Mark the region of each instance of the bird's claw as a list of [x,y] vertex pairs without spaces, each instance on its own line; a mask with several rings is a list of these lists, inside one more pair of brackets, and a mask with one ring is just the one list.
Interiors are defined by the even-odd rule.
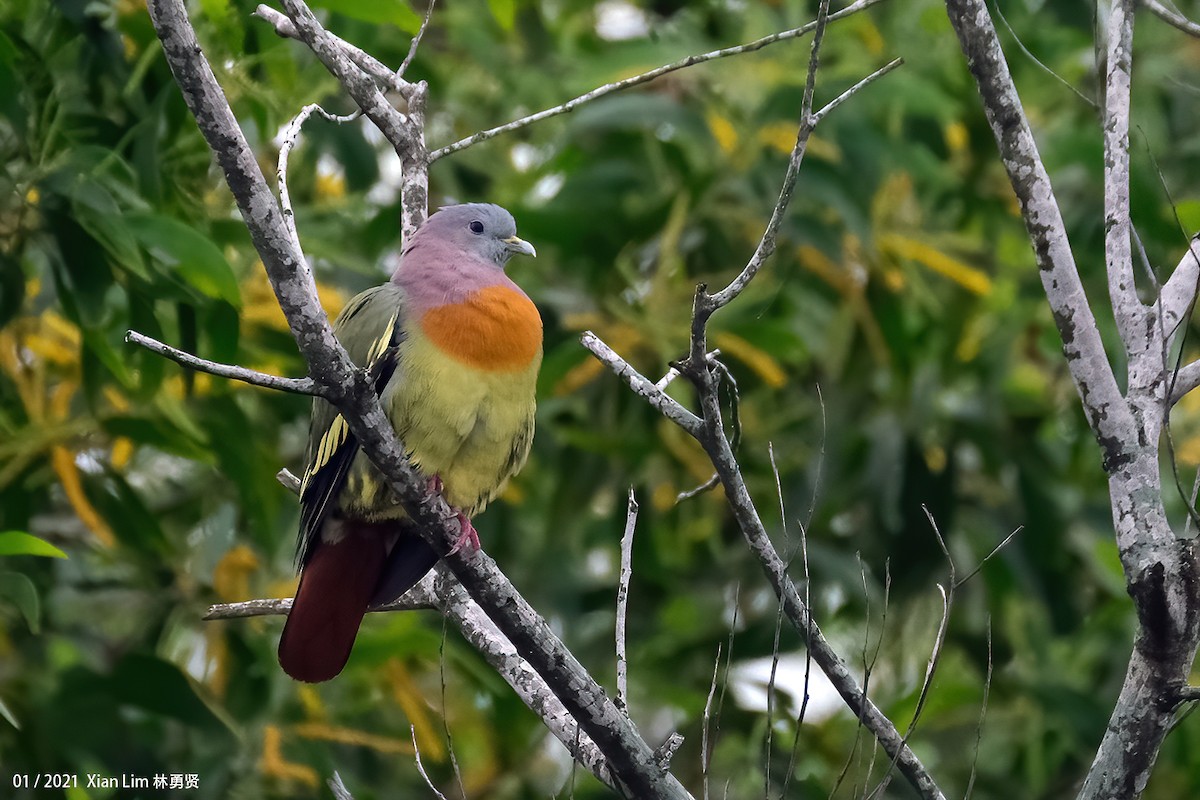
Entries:
[[449,551],[448,555],[452,555],[458,552],[469,544],[470,546],[470,553],[478,552],[481,546],[478,534],[473,525],[463,512],[457,511],[456,516],[460,526],[460,534],[453,548]]

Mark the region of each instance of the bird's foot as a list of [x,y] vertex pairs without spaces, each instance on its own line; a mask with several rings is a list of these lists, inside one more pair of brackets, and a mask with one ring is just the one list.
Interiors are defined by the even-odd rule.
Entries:
[[456,510],[456,514],[460,527],[460,534],[455,544],[447,555],[452,555],[458,552],[469,544],[471,553],[478,552],[481,546],[478,534],[472,523],[463,512]]
[[[452,555],[462,550],[465,546],[470,545],[470,552],[476,552],[480,550],[481,546],[478,534],[469,518],[460,510],[452,508],[460,525],[460,534],[452,548],[447,555]],[[429,490],[434,493],[439,494],[443,493],[444,486],[440,475],[435,474],[428,479]]]

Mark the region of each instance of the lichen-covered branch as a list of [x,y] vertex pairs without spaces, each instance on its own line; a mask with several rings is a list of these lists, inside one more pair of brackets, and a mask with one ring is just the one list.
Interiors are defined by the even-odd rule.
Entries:
[[287,378],[259,372],[239,366],[223,364],[200,358],[194,355],[172,347],[136,331],[131,330],[126,332],[125,341],[144,348],[190,369],[274,390],[305,395],[321,395],[317,385],[311,378]]
[[[818,117],[812,113],[816,73],[828,6],[826,0],[818,13],[796,144],[791,155],[781,190],[764,232],[749,262],[727,287],[711,295],[702,284],[695,294],[689,355],[676,369],[694,385],[699,395],[700,415],[693,413],[662,393],[662,389],[637,371],[590,332],[584,335],[583,344],[636,392],[700,442],[713,464],[740,530],[779,599],[784,616],[807,645],[809,653],[865,727],[870,730],[920,797],[930,800],[943,800],[945,795],[890,720],[869,699],[843,659],[833,649],[811,615],[809,607],[788,574],[787,565],[771,541],[749,493],[725,429],[718,389],[723,369],[706,350],[707,322],[714,312],[735,299],[755,277],[775,249],[776,237],[794,188],[807,142]],[[871,81],[899,65],[895,61],[824,108],[821,117]]]
[[1194,301],[1198,271],[1195,255],[1190,251],[1162,291],[1158,302],[1149,308],[1139,301],[1134,288],[1130,233],[1128,140],[1133,8],[1131,0],[1112,0],[1104,122],[1106,259],[1113,310],[1126,347],[1129,380],[1122,397],[1077,273],[1063,223],[984,0],[946,0],[947,11],[977,86],[1004,165],[1019,200],[1045,290],[1059,330],[1068,367],[1101,450],[1108,480],[1116,540],[1138,624],[1126,678],[1079,796],[1081,800],[1136,797],[1145,788],[1200,642],[1200,569],[1195,540],[1176,538],[1162,504],[1159,441],[1171,400],[1194,379],[1191,370],[1184,370],[1169,398],[1168,343]]
[[[570,714],[538,674],[520,656],[512,645],[451,574],[438,568],[394,602],[369,609],[373,612],[409,611],[435,609],[454,624],[466,639],[513,689],[525,704],[542,719],[552,734],[571,752],[574,759],[607,785],[614,786],[605,757],[588,736],[581,731]],[[291,607],[293,598],[273,598],[212,605],[204,620],[219,620],[258,616],[286,615]]]
[[[565,707],[605,755],[612,777],[625,795],[642,798],[685,798],[689,795],[670,773],[664,773],[656,762],[654,752],[536,612],[523,599],[485,553],[453,552],[459,529],[453,512],[440,497],[426,494],[426,483],[406,461],[404,450],[383,412],[367,375],[353,365],[334,336],[318,301],[313,283],[286,230],[279,205],[264,178],[195,37],[182,0],[151,0],[149,8],[169,65],[200,128],[223,169],[300,349],[310,366],[310,375],[326,397],[338,407],[364,452],[369,455],[401,499],[404,508],[438,552],[447,553],[443,560],[523,657],[546,680]],[[322,39],[311,13],[296,0],[286,0],[285,5],[300,34],[327,57],[337,46]]]
[[947,11],[981,96],[986,115],[998,145],[1002,162],[1019,202],[1041,278],[1061,338],[1068,368],[1082,401],[1090,425],[1102,449],[1106,465],[1116,465],[1127,457],[1123,444],[1129,441],[1136,427],[1111,369],[1067,239],[1065,225],[985,3],[981,0],[946,0]]
[[1129,143],[1130,96],[1132,79],[1133,0],[1121,0],[1113,3],[1108,28],[1106,92],[1103,111],[1104,147],[1105,249],[1109,291],[1115,317],[1127,350],[1131,353],[1143,350],[1149,345],[1146,337],[1154,335],[1140,324],[1146,311],[1137,295],[1134,277],[1130,215],[1129,178],[1130,174]]

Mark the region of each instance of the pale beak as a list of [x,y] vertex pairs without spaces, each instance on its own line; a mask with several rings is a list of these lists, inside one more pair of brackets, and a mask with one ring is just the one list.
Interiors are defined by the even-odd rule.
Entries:
[[514,235],[502,240],[511,251],[531,256],[536,258],[536,250],[532,244]]

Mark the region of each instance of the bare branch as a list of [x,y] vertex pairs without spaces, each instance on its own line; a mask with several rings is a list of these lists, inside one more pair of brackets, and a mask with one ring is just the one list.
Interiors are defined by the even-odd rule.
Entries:
[[1160,296],[1162,323],[1166,333],[1166,337],[1169,341],[1187,320],[1195,303],[1200,285],[1200,238],[1194,236],[1189,242],[1187,251],[1161,289]]
[[887,64],[854,84],[836,97],[811,116],[811,122],[814,127],[826,116],[844,103],[868,85],[881,78],[905,63],[903,58],[895,58]]
[[[751,42],[702,54],[693,55],[638,75],[599,87],[562,104],[487,130],[479,132],[431,152],[429,158],[430,163],[458,151],[501,134],[513,131],[554,116],[572,111],[579,106],[615,92],[648,82],[671,72],[717,59],[756,51],[768,45],[802,36],[815,29],[818,24],[814,21],[798,28],[772,34]],[[827,17],[830,22],[840,20],[882,1],[878,0],[857,0],[849,6]]]
[[973,570],[961,579],[952,584],[952,589],[956,589],[966,583],[981,571],[985,564],[1005,547],[1017,535],[1024,530],[1024,526],[1019,526],[1011,532],[982,559]]
[[946,0],[946,9],[982,98],[985,111],[1011,184],[1018,199],[1035,254],[1039,273],[1063,343],[1064,355],[1093,432],[1101,446],[1106,465],[1118,463],[1125,457],[1125,442],[1136,441],[1134,418],[1125,404],[1107,357],[1071,252],[1064,223],[984,0]]
[[652,382],[639,373],[589,330],[581,335],[581,344],[627,384],[637,394],[645,399],[668,418],[689,432],[699,429],[700,419],[660,389]]
[[994,665],[991,620],[989,616],[987,624],[986,636],[988,656],[987,661],[987,668],[982,697],[979,720],[977,724],[970,777],[965,791],[963,800],[970,800],[972,795],[977,774],[977,768],[983,732],[983,728],[988,706]]
[[327,120],[339,124],[350,122],[362,116],[361,110],[346,116],[334,115],[324,110],[320,105],[313,103],[303,107],[300,113],[289,122],[285,129],[278,159],[277,176],[278,188],[283,218],[293,242],[295,250],[302,252],[303,248],[299,240],[295,222],[294,210],[291,203],[287,180],[287,173],[290,154],[298,142],[302,126],[313,113],[318,113]]
[[401,79],[414,59],[420,43],[429,25],[436,2],[436,0],[429,0],[425,15],[418,31],[412,40],[408,51],[404,59],[395,74],[397,79]]
[[[681,373],[677,367],[672,366],[655,385],[659,390],[665,390]],[[706,354],[706,360],[713,361],[722,353],[719,348],[711,351]]]
[[299,496],[302,485],[301,480],[288,469],[282,468],[277,472],[276,477],[280,484],[294,494]]
[[314,396],[323,396],[321,390],[311,378],[289,378],[276,376],[233,365],[228,365],[210,361],[177,349],[130,329],[125,336],[125,341],[142,347],[190,369],[263,387],[291,393]]
[[655,751],[655,760],[661,770],[667,771],[675,755],[686,739],[683,735],[677,732],[672,732],[667,738]]
[[[311,376],[340,411],[363,450],[377,466],[399,498],[405,510],[437,552],[447,553],[442,562],[459,578],[508,639],[550,685],[566,709],[605,754],[615,782],[629,794],[647,798],[687,798],[688,794],[673,776],[658,769],[654,753],[547,624],[514,589],[485,552],[451,552],[460,530],[454,513],[440,497],[428,494],[426,483],[409,464],[366,375],[356,369],[334,336],[320,305],[310,276],[302,269],[303,257],[293,247],[278,204],[272,195],[200,47],[181,0],[150,0],[149,9],[166,57],[201,130],[222,167],[299,346],[309,364]],[[379,90],[326,37],[309,10],[297,0],[283,0],[300,35],[319,53],[368,84],[365,100],[374,112]],[[351,80],[357,91],[363,88],[360,80]]]
[[415,731],[415,726],[410,724],[410,731],[414,748],[414,753],[415,763],[418,771],[427,786],[439,800],[446,800],[445,796],[438,790],[429,777],[425,770],[421,760],[417,739]]
[[[396,72],[361,49],[332,34],[328,34],[333,42],[361,69],[381,85],[405,96],[411,91],[412,85],[402,79],[402,72]],[[262,19],[271,25],[279,36],[298,40],[302,39],[295,25],[287,16],[268,6],[260,4],[252,15]]]
[[335,800],[354,800],[353,796],[345,786],[339,774],[335,771],[333,776],[326,782],[334,796]]
[[718,475],[715,473],[703,483],[690,489],[678,493],[675,499],[676,504],[691,499],[711,490],[716,487],[720,483]]
[[403,115],[387,102],[374,79],[351,59],[343,47],[344,43],[325,30],[310,9],[300,0],[281,0],[288,17],[294,25],[298,38],[308,46],[327,69],[343,86],[363,111],[381,131],[402,158],[407,158],[414,144],[412,132],[406,124]]
[[[710,425],[700,439],[718,471],[735,518],[751,551],[759,561],[772,587],[784,606],[785,615],[793,628],[805,641],[813,659],[823,671],[850,709],[876,737],[889,757],[895,758],[901,772],[922,798],[945,798],[932,777],[904,742],[893,724],[866,696],[845,662],[834,650],[812,617],[810,609],[787,574],[787,566],[772,544],[748,491],[727,439],[719,431],[719,425]],[[714,393],[706,392],[702,395],[706,420],[720,418]]]
[[628,496],[626,523],[620,546],[621,555],[616,607],[615,636],[616,666],[616,695],[615,702],[618,708],[626,711],[628,698],[627,675],[626,628],[629,586],[632,575],[632,548],[639,507],[635,497],[634,490],[631,485]]
[[[893,724],[867,697],[846,664],[827,642],[787,572],[787,565],[772,544],[747,489],[723,425],[718,380],[725,372],[709,361],[704,343],[706,323],[713,311],[734,299],[751,279],[764,259],[774,250],[774,236],[793,188],[810,127],[813,89],[811,85],[806,89],[800,129],[781,192],[765,234],[745,271],[718,295],[708,295],[703,284],[696,291],[690,353],[679,369],[698,389],[703,414],[698,418],[665,395],[589,332],[584,334],[583,343],[632,388],[664,414],[693,435],[705,449],[715,467],[744,538],[761,565],[779,600],[792,627],[803,637],[814,660],[820,666],[848,706],[882,745],[885,752],[896,760],[902,773],[923,799],[945,798],[931,776],[904,742]],[[818,57],[815,51],[810,59],[810,85],[814,81]],[[823,27],[827,2],[823,2],[817,25]],[[819,37],[814,37],[814,51],[819,43]]]
[[1112,5],[1108,28],[1106,92],[1103,114],[1105,164],[1105,248],[1109,291],[1115,319],[1128,353],[1142,352],[1150,345],[1146,338],[1153,332],[1143,330],[1142,319],[1146,312],[1137,295],[1133,268],[1129,189],[1129,130],[1133,27],[1133,0],[1116,0]]
[[1167,23],[1192,36],[1200,37],[1200,25],[1190,20],[1156,0],[1140,0],[1141,4],[1145,6],[1149,11]]
[[766,228],[752,257],[740,274],[727,287],[712,295],[704,294],[703,313],[694,315],[693,326],[692,357],[699,356],[704,352],[704,335],[699,336],[712,312],[726,305],[742,292],[776,248],[776,236],[791,198],[808,142],[816,122],[812,114],[817,73],[820,62],[820,50],[828,20],[829,0],[820,0],[811,48],[800,112],[800,122],[796,141],[790,155],[779,195]]
[[402,233],[407,237],[424,221],[428,198],[428,162],[423,133],[427,86],[422,82],[407,85],[404,95],[408,101],[408,115],[402,114],[387,101],[374,78],[356,63],[342,46],[342,42],[324,29],[303,0],[281,0],[298,36],[338,80],[362,110],[391,144],[402,163],[404,176],[401,188]]
[[713,702],[718,682],[718,674],[721,656],[721,645],[719,642],[714,663],[713,674],[702,717],[701,746],[702,796],[703,800],[709,800],[709,771],[711,758],[710,733],[710,727],[712,716]]

